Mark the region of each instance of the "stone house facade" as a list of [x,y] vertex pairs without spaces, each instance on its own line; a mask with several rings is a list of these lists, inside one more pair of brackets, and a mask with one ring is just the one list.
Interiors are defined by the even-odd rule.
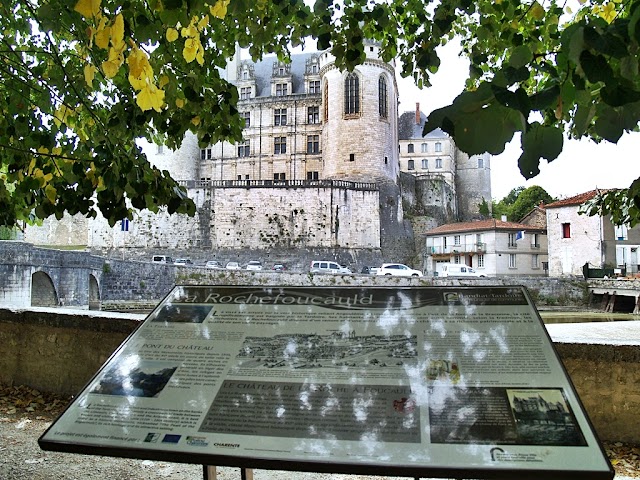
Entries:
[[444,263],[464,264],[487,276],[519,275],[524,276],[547,275],[548,250],[546,228],[494,219],[483,220],[442,225],[427,232],[424,255],[424,270],[427,275],[434,275]]
[[629,228],[625,225],[615,226],[610,218],[597,215],[590,216],[579,213],[582,205],[599,194],[599,190],[592,190],[572,197],[554,202],[545,206],[549,241],[549,262],[550,274],[554,276],[583,276],[583,267],[586,263],[592,268],[625,268],[628,273],[637,273],[640,268],[640,259],[638,253],[640,246],[640,227]]

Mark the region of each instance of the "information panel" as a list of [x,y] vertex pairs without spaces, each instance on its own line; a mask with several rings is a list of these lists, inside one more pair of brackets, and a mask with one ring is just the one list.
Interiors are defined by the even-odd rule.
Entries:
[[409,288],[177,286],[117,351],[39,440],[42,449],[212,465],[423,477],[505,478],[517,471],[518,478],[575,479],[611,479],[615,474],[571,385],[538,314],[523,287],[413,287]]

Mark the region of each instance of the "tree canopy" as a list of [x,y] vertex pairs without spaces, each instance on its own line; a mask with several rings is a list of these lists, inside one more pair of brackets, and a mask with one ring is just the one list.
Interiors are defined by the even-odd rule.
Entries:
[[[449,106],[430,113],[425,130],[442,127],[466,153],[501,153],[514,134],[520,131],[523,152],[518,162],[524,177],[536,176],[540,159],[554,160],[562,149],[564,136],[614,142],[626,131],[636,131],[640,117],[640,77],[638,73],[640,1],[579,1],[571,12],[563,3],[542,4],[535,0],[381,0],[316,0],[314,4],[291,0],[3,0],[0,11],[0,225],[10,226],[24,220],[79,213],[94,217],[99,209],[111,223],[131,215],[131,208],[194,214],[195,205],[169,174],[150,165],[135,141],[142,137],[176,149],[188,130],[194,133],[203,147],[223,139],[240,141],[243,124],[236,107],[238,99],[237,90],[219,75],[238,43],[257,59],[270,52],[285,60],[291,46],[302,45],[306,38],[316,38],[319,50],[330,49],[339,67],[350,70],[365,60],[363,38],[379,41],[383,60],[400,59],[404,76],[412,76],[419,86],[428,87],[440,64],[437,47],[458,38],[471,64],[467,88]],[[615,197],[603,197],[603,205],[618,212],[629,223],[640,217],[640,181]]]

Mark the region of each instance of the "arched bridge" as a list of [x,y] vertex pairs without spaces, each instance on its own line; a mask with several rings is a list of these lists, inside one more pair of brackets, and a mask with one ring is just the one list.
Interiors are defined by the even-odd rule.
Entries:
[[85,252],[55,250],[35,247],[30,244],[18,241],[0,241],[0,303],[19,307],[34,306],[66,306],[79,308],[100,309],[100,288],[103,271],[104,258],[93,256]]

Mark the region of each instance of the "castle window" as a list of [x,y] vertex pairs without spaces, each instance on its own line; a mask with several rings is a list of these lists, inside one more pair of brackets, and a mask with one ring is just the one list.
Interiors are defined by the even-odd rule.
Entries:
[[477,164],[479,169],[480,169],[484,168],[484,164],[482,156],[477,159]]
[[414,153],[414,145],[412,144],[408,144],[407,151],[409,153]]
[[251,87],[241,87],[240,92],[240,98],[241,100],[250,99],[251,97]]
[[285,154],[286,152],[286,137],[274,137],[274,154]]
[[243,118],[245,122],[245,128],[250,127],[250,112],[246,111],[248,112],[242,112],[241,115]]
[[436,142],[435,145],[435,152],[442,152],[442,146],[441,142]]
[[312,154],[316,153],[315,154],[319,153],[319,135],[310,135],[308,136],[307,137],[307,153]]
[[428,159],[422,159],[421,169],[426,170],[428,169]]
[[283,76],[285,75],[285,68],[283,67],[279,67],[278,70],[278,75]]
[[320,93],[320,82],[319,80],[309,81],[309,93],[312,94],[316,94]]
[[388,156],[387,158],[385,155],[384,160],[385,165],[389,164],[388,163]]
[[384,76],[380,76],[379,81],[379,113],[380,117],[384,118],[388,118],[388,102],[387,85],[386,80]]
[[324,119],[325,124],[328,120],[328,83],[325,83],[324,88],[323,100],[324,112],[323,111]]
[[435,168],[438,169],[442,169],[442,160],[441,158],[437,158],[435,161]]
[[410,159],[409,161],[408,159],[408,170],[415,170],[415,165],[414,160]]
[[251,141],[247,140],[243,143],[238,144],[238,157],[246,157],[250,156],[250,142]]
[[313,74],[317,74],[318,72],[318,65],[314,63],[314,64],[311,65],[311,73]]
[[282,181],[286,180],[286,174],[284,173],[275,173],[273,174],[273,178],[275,181],[282,180]]
[[288,95],[288,86],[285,82],[281,84],[276,84],[276,96],[284,96]]
[[242,176],[243,175],[239,174],[238,173],[237,178],[238,181],[242,180]]
[[277,126],[286,125],[287,123],[287,109],[274,109],[274,125]]
[[206,148],[208,149],[201,149],[201,160],[210,160],[212,157],[212,149],[210,148]]
[[355,161],[355,153],[354,155],[353,153],[349,155],[349,161],[351,162]]
[[121,220],[121,231],[129,231],[129,219],[127,218],[125,218]]
[[307,174],[307,180],[318,180],[319,178],[319,172],[317,171],[308,171]]
[[308,124],[315,124],[319,123],[319,106],[311,106],[307,108],[308,118]]
[[428,144],[426,143],[422,143],[421,146],[421,152],[423,153],[427,153],[428,151]]
[[244,80],[248,80],[249,78],[249,72],[247,70],[243,70],[242,75],[242,79]]
[[571,238],[571,228],[570,223],[562,223],[562,238]]
[[347,75],[345,82],[344,105],[344,113],[349,115],[350,114],[359,114],[359,78],[355,73],[351,73]]

